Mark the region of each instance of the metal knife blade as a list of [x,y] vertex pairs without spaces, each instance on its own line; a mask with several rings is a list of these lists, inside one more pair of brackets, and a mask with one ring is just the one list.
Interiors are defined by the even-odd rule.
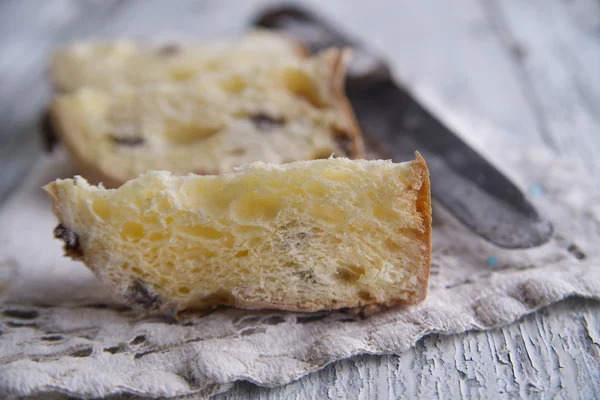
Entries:
[[547,242],[553,233],[552,224],[540,216],[533,206],[516,186],[435,117],[408,92],[394,81],[389,69],[383,59],[370,53],[368,49],[343,35],[328,23],[304,10],[294,7],[282,7],[264,11],[253,23],[260,27],[280,30],[297,38],[307,44],[311,53],[332,46],[353,48],[353,62],[349,65],[346,83],[346,93],[352,105],[360,126],[367,137],[383,145],[393,161],[404,161],[414,157],[414,151],[418,150],[427,162],[430,173],[432,196],[473,232],[500,247],[517,249],[535,247]]

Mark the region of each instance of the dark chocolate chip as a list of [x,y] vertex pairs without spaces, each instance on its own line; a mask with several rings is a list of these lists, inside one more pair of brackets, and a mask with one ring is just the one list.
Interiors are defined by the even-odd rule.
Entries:
[[63,248],[67,255],[76,258],[81,257],[83,254],[78,246],[80,246],[79,235],[73,231],[67,228],[63,225],[59,223],[54,230],[54,237],[60,239],[65,243]]
[[37,318],[39,315],[38,311],[34,310],[26,310],[10,309],[4,311],[3,314],[8,317],[16,318],[20,319],[29,320]]
[[75,357],[87,357],[91,355],[93,351],[93,347],[89,347],[79,350],[76,351],[70,354],[70,356]]
[[581,260],[585,259],[587,256],[578,246],[574,244],[570,244],[567,248],[567,249],[576,259]]
[[135,337],[131,342],[132,345],[137,345],[142,343],[145,342],[146,339],[144,335],[139,335]]
[[49,110],[46,110],[42,116],[40,122],[40,132],[43,148],[47,152],[51,152],[55,146],[58,142],[58,138],[52,122]]
[[174,55],[180,52],[181,51],[181,47],[179,45],[175,44],[168,44],[161,46],[157,51],[157,52],[160,56],[169,57]]
[[144,139],[140,137],[119,137],[111,135],[110,136],[111,140],[116,144],[122,146],[135,147],[140,146],[144,143]]
[[155,310],[161,307],[162,302],[159,296],[152,292],[147,286],[137,280],[129,287],[124,295],[126,301],[134,305],[136,305],[147,310]]
[[262,131],[269,131],[275,128],[284,124],[284,119],[276,119],[264,113],[256,113],[258,114],[253,114],[250,118],[256,127],[258,129]]

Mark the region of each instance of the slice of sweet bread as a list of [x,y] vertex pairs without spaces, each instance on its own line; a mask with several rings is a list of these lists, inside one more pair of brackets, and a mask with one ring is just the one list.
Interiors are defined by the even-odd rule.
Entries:
[[280,58],[306,58],[307,52],[301,44],[284,36],[267,31],[257,30],[239,38],[227,38],[206,40],[195,43],[141,43],[124,39],[113,41],[87,41],[75,42],[52,53],[50,61],[50,74],[54,90],[60,92],[71,92],[81,88],[109,89],[117,87],[138,86],[149,82],[166,81],[183,81],[188,80],[199,74],[226,69],[233,65],[247,65],[264,64]]
[[387,161],[348,160],[344,158],[308,161],[279,165],[258,162],[240,168],[238,172],[216,176],[175,176],[167,172],[151,171],[112,190],[91,186],[82,178],[58,180],[45,186],[59,223],[54,234],[64,241],[66,253],[74,259],[83,261],[95,275],[132,306],[161,312],[205,309],[221,305],[240,307],[311,311],[373,305],[416,304],[426,297],[431,257],[431,214],[428,172],[424,160],[418,155],[415,161],[397,164]]
[[116,187],[148,170],[167,170],[178,175],[193,172],[199,174],[215,174],[231,172],[235,166],[256,161],[279,163],[328,157],[332,154],[356,158],[362,155],[362,141],[351,110],[343,93],[343,81],[347,52],[337,49],[330,49],[308,59],[287,57],[258,64],[236,64],[204,73],[187,82],[158,82],[135,86],[126,86],[107,90],[84,87],[73,92],[56,96],[51,105],[50,116],[58,135],[83,176],[93,182],[103,182],[106,187]]

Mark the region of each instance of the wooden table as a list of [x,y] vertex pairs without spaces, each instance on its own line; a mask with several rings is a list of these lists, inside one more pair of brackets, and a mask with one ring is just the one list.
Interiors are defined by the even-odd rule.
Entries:
[[[560,153],[577,153],[600,185],[600,77],[600,3],[595,0],[440,0],[402,1],[396,0],[364,1],[329,0],[310,4],[379,49],[397,65],[400,79],[409,87],[427,85],[455,107],[485,119],[529,144],[543,143]],[[399,356],[361,356],[339,362],[284,387],[268,389],[245,383],[236,384],[234,390],[217,398],[412,398],[577,398],[585,399],[600,398],[600,302],[571,298],[500,329],[449,336],[430,335],[420,340],[414,348]],[[244,31],[247,21],[260,7],[275,1],[216,0],[208,1],[153,1],[129,0],[81,1],[3,0],[0,6],[0,201],[10,193],[41,151],[36,129],[39,116],[50,95],[45,71],[49,49],[72,39],[90,37],[162,37],[234,34]]]

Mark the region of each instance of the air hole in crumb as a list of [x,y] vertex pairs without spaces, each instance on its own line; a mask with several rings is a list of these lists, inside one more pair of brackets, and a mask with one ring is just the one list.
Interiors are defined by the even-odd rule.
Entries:
[[169,262],[165,262],[164,265],[167,270],[172,271],[175,267],[175,266],[172,261],[171,263],[169,260]]
[[188,294],[190,293],[190,289],[187,287],[180,287],[178,290],[179,293],[184,294]]
[[146,341],[146,337],[143,335],[137,335],[130,343],[133,345],[137,345],[142,343]]
[[219,82],[220,87],[225,91],[231,93],[239,93],[246,88],[247,84],[245,80],[241,75],[235,75],[230,77]]
[[123,225],[121,231],[121,238],[124,240],[128,240],[136,242],[140,240],[144,235],[144,229],[142,225],[138,223],[130,221],[126,221]]
[[166,225],[167,224],[171,224],[173,222],[173,218],[171,217],[166,217],[164,221]]
[[293,69],[286,69],[283,74],[283,82],[288,91],[292,93],[292,94],[305,100],[315,108],[324,108],[326,106],[320,96],[316,83],[311,78],[311,77],[301,70]]
[[369,292],[364,290],[360,290],[358,293],[358,297],[363,300],[369,302],[376,300],[376,298]]
[[136,267],[132,267],[131,270],[131,272],[137,275],[139,275],[143,272],[138,268]]
[[232,155],[236,156],[240,156],[246,153],[246,149],[242,148],[234,148],[236,149],[232,149],[229,153]]
[[126,270],[129,269],[129,263],[126,262],[122,264],[121,267],[122,270]]
[[243,251],[238,251],[235,255],[236,258],[240,258],[247,257],[249,253],[249,251],[247,250],[241,250]]
[[345,265],[337,268],[338,278],[349,283],[354,283],[358,281],[365,273],[365,268],[353,265]]
[[92,201],[91,208],[94,213],[101,219],[106,220],[110,217],[111,213],[111,209],[109,204],[105,198],[99,197],[95,197]]

